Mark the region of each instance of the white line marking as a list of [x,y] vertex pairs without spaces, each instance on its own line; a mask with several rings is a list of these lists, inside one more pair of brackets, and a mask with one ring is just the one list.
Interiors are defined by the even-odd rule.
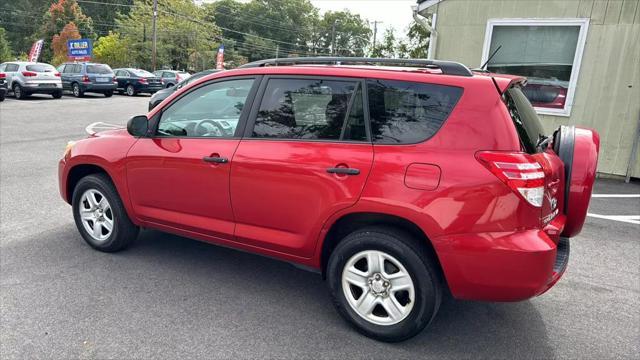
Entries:
[[640,198],[640,194],[592,194],[592,198]]
[[640,215],[603,215],[591,213],[587,213],[587,216],[597,218],[622,222],[640,225]]

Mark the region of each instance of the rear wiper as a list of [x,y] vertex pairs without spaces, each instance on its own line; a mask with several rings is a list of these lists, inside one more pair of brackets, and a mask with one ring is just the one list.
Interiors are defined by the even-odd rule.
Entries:
[[538,139],[536,144],[536,148],[538,148],[542,151],[545,151],[549,144],[552,138],[551,136],[547,136],[540,134],[539,133]]

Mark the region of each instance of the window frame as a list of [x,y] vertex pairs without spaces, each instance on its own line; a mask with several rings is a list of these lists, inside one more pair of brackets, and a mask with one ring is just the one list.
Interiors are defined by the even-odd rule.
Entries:
[[[247,140],[254,141],[273,141],[296,142],[319,142],[349,144],[371,144],[371,138],[367,90],[366,83],[366,78],[332,76],[296,75],[265,75],[256,94],[251,111],[242,134],[243,141]],[[351,82],[356,83],[362,90],[363,113],[364,117],[365,129],[367,139],[362,141],[333,139],[299,139],[277,138],[263,138],[253,137],[253,131],[257,117],[268,83],[270,79],[309,80],[321,80]],[[355,98],[350,99],[346,118],[344,120],[343,129],[345,125],[352,107],[352,103]],[[355,94],[359,88],[357,86],[354,92]]]
[[[217,140],[242,139],[246,127],[247,119],[253,107],[258,89],[262,82],[262,75],[246,75],[242,76],[235,76],[219,78],[208,81],[193,87],[184,92],[175,98],[168,104],[157,111],[150,120],[151,135],[147,137],[154,139],[200,139]],[[239,80],[246,80],[251,79],[254,81],[248,95],[238,121],[235,132],[233,136],[219,137],[187,136],[167,136],[158,134],[158,129],[163,113],[179,100],[197,90],[205,86],[223,82]]]
[[579,33],[573,61],[565,105],[563,109],[556,109],[541,107],[533,107],[538,114],[570,117],[573,105],[576,87],[580,71],[580,67],[585,47],[589,24],[589,18],[494,18],[487,21],[481,60],[480,63],[484,64],[489,56],[490,49],[494,26],[568,26],[579,26]]

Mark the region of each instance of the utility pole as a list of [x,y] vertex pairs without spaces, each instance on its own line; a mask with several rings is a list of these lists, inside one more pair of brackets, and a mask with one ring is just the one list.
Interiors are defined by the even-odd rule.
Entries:
[[276,44],[276,49],[275,58],[278,59],[279,57],[279,44]]
[[376,45],[377,29],[377,25],[383,23],[382,21],[373,21],[374,26],[373,41],[372,51],[375,51]]
[[331,50],[331,54],[332,56],[335,55],[335,39],[336,25],[338,21],[337,19],[333,22],[332,29],[332,33]]
[[152,30],[153,34],[152,43],[153,41],[152,48],[152,65],[153,71],[156,71],[156,65],[157,39],[156,23],[157,19],[157,0],[153,0],[153,20],[152,24],[153,29]]

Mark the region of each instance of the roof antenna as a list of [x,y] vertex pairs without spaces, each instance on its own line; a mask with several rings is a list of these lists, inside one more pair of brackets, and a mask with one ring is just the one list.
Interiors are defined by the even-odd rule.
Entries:
[[489,57],[486,61],[480,68],[482,70],[486,70],[486,66],[487,66],[489,62],[498,52],[501,49],[502,45],[499,45]]

